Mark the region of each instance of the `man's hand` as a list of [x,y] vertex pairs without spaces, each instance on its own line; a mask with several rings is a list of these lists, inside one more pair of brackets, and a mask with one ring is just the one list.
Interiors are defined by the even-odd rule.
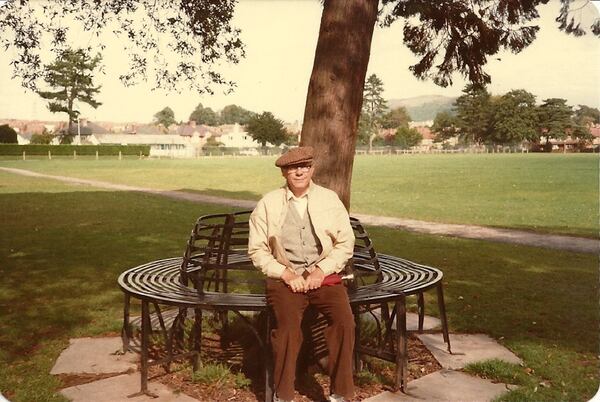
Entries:
[[317,266],[308,276],[306,279],[307,287],[308,290],[311,290],[320,288],[325,277],[324,272]]
[[304,292],[308,290],[306,281],[302,276],[297,274],[293,271],[289,269],[285,269],[281,277],[282,280],[290,287],[292,291],[296,293],[300,292]]

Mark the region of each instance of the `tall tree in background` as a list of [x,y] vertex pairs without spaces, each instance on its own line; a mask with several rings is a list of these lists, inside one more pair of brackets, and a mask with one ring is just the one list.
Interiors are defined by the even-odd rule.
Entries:
[[170,107],[166,107],[154,114],[153,124],[159,125],[163,127],[165,132],[168,132],[168,127],[171,125],[176,123],[175,116],[173,111]]
[[486,140],[494,144],[517,144],[523,141],[537,141],[539,137],[537,108],[535,102],[536,96],[522,89],[520,90],[512,90],[498,98],[492,103],[490,112],[492,121],[492,128]]
[[253,116],[247,123],[246,128],[249,134],[264,147],[266,146],[267,142],[277,146],[281,144],[287,139],[287,134],[282,121],[279,119],[275,118],[273,114],[269,112],[263,112],[262,114]]
[[[381,0],[381,11],[378,0],[353,0],[341,1],[325,0],[303,121],[302,144],[314,146],[317,154],[315,181],[336,191],[348,208],[350,201],[350,187],[355,146],[362,103],[362,93],[369,59],[372,34],[379,14],[382,26],[388,26],[398,20],[404,21],[404,42],[419,59],[410,69],[419,79],[432,79],[437,85],[451,85],[453,73],[459,73],[478,85],[490,82],[490,76],[483,70],[488,58],[503,49],[518,53],[535,39],[538,27],[527,23],[538,17],[537,7],[549,0],[448,0],[441,2],[426,0]],[[200,92],[212,92],[213,85],[221,85],[228,89],[234,88],[216,69],[220,61],[238,62],[244,53],[238,30],[231,25],[236,0],[189,0],[178,2],[157,2],[153,0],[56,0],[48,3],[31,0],[7,0],[0,8],[0,45],[15,50],[17,55],[11,62],[15,76],[19,76],[26,87],[34,87],[39,74],[40,50],[44,45],[41,32],[46,31],[53,40],[53,47],[64,45],[69,33],[63,18],[80,22],[83,28],[98,35],[107,27],[118,36],[133,43],[129,71],[120,77],[124,83],[131,84],[148,76],[155,77],[157,86],[172,90],[183,84]],[[566,33],[581,34],[584,29],[572,18],[579,10],[572,8],[573,0],[562,0],[563,7],[557,19]],[[600,35],[600,22],[596,20],[591,27],[594,34]],[[159,45],[158,35],[166,36]],[[154,66],[154,75],[148,72]]]
[[571,118],[572,112],[572,107],[568,105],[566,99],[556,98],[550,98],[544,100],[542,105],[539,106],[538,111],[539,124],[538,127],[540,135],[546,138],[546,148],[550,147],[550,139],[565,139],[568,134],[567,130],[572,128],[572,122]]
[[396,131],[393,142],[394,145],[402,149],[406,149],[414,147],[420,144],[423,139],[422,135],[417,129],[413,128],[403,127],[399,127]]
[[43,78],[46,86],[53,89],[48,91],[38,90],[38,94],[43,98],[49,100],[48,109],[53,113],[66,113],[68,117],[68,135],[74,134],[73,126],[81,112],[76,107],[75,102],[84,103],[96,108],[102,104],[94,98],[100,91],[100,86],[93,86],[93,75],[102,60],[100,55],[92,56],[84,49],[73,50],[68,49],[61,52],[54,62],[46,66]]
[[241,125],[246,125],[250,119],[250,118],[256,114],[239,106],[232,104],[224,107],[220,113],[220,117],[222,124],[233,124],[237,123]]
[[381,124],[382,128],[387,129],[404,127],[408,127],[409,122],[412,120],[409,114],[404,106],[400,106],[391,110],[385,114],[382,118]]
[[435,142],[442,142],[451,139],[459,134],[459,130],[456,115],[453,113],[447,111],[443,111],[436,114],[431,130],[436,134]]
[[383,81],[373,73],[365,83],[363,94],[363,101],[359,125],[359,139],[361,143],[369,145],[369,151],[371,150],[373,138],[376,138],[380,128],[382,127],[384,115],[387,109],[387,102],[383,97]]
[[483,86],[473,84],[469,84],[463,91],[463,95],[457,98],[454,104],[456,112],[456,122],[459,129],[459,136],[465,143],[476,144],[481,144],[488,138],[491,130],[490,107],[490,102],[491,96]]
[[594,137],[591,133],[590,129],[592,125],[600,124],[600,110],[583,105],[579,105],[572,118],[573,124],[573,131],[571,135],[574,138],[578,138],[584,143],[592,141]]
[[203,107],[202,103],[199,103],[189,116],[189,121],[194,121],[198,124],[202,124],[210,126],[217,126],[220,124],[220,120],[218,114],[209,107]]

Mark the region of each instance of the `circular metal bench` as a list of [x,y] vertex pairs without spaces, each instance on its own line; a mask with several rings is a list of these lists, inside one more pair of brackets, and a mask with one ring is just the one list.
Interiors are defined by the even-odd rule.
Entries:
[[[197,220],[183,257],[166,259],[150,262],[125,271],[118,277],[118,283],[125,295],[124,322],[122,334],[124,350],[129,349],[131,336],[130,303],[132,297],[141,301],[141,393],[148,393],[147,382],[149,365],[167,364],[176,359],[191,357],[195,370],[199,360],[202,331],[202,315],[204,311],[233,312],[248,324],[264,353],[265,359],[265,400],[270,401],[272,397],[269,348],[270,314],[265,314],[265,328],[261,330],[254,326],[243,312],[268,312],[262,274],[253,267],[243,248],[247,245],[247,219],[249,212],[204,216]],[[393,256],[375,253],[371,240],[358,220],[352,218],[351,222],[355,233],[356,241],[354,256],[348,268],[354,275],[354,280],[347,284],[350,302],[356,318],[365,313],[371,313],[377,322],[378,340],[376,347],[361,345],[360,326],[357,325],[357,340],[355,351],[357,362],[362,354],[374,356],[396,363],[396,388],[405,389],[407,378],[406,315],[405,297],[417,295],[419,314],[419,330],[422,330],[424,311],[423,292],[435,288],[437,292],[438,304],[445,342],[450,346],[442,286],[443,275],[440,270]],[[149,336],[152,331],[150,305],[152,304],[166,344],[167,357],[149,362]],[[182,335],[188,309],[193,309],[194,324],[190,336],[192,350],[176,354],[173,350],[174,342]],[[179,310],[172,324],[167,329],[160,305],[175,307]],[[389,303],[394,303],[394,308],[389,312]]]

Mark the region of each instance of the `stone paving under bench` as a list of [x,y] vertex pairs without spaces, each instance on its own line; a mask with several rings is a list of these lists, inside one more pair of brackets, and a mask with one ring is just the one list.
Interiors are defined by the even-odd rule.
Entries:
[[492,338],[484,334],[450,334],[450,338],[452,354],[448,353],[446,345],[443,340],[442,334],[417,334],[417,336],[430,351],[443,368],[450,369],[460,369],[470,363],[492,359],[497,359],[516,364],[522,364],[521,360],[509,350],[499,344]]
[[162,384],[154,382],[149,382],[149,390],[159,397],[155,398],[147,395],[140,395],[133,397],[128,396],[138,393],[140,389],[140,377],[139,373],[121,375],[81,385],[71,387],[61,390],[61,394],[74,402],[182,402],[197,402],[199,401],[182,393],[175,394],[166,386]]
[[87,338],[71,339],[69,347],[61,353],[50,373],[54,375],[59,374],[95,374],[124,373],[136,371],[137,367],[136,363],[139,359],[139,356],[131,352],[124,354],[119,353],[122,349],[121,337],[104,337],[102,338]]
[[[385,392],[365,400],[366,402],[427,401],[455,401],[459,400],[482,401],[489,401],[508,391],[512,386],[494,383],[456,370],[470,363],[494,358],[517,364],[522,363],[519,358],[487,335],[479,334],[450,334],[453,355],[448,353],[441,333],[416,334],[442,366],[442,370],[422,377],[407,384],[406,394],[399,392],[395,393]],[[120,354],[122,346],[120,337],[71,339],[68,347],[60,355],[50,374],[77,375],[103,375],[102,379],[63,389],[59,392],[73,402],[193,402],[197,400],[182,393],[175,393],[166,386],[156,382],[149,382],[149,390],[158,395],[158,399],[144,395],[130,396],[139,392],[140,378],[136,363],[140,357],[133,353]],[[425,316],[424,329],[428,331],[439,327],[440,323],[437,318]],[[407,313],[407,327],[411,330],[416,330],[418,322],[417,314]]]
[[394,393],[387,391],[376,396],[363,400],[365,402],[442,401],[456,402],[457,401],[490,401],[508,391],[507,384],[495,383],[462,373],[462,372],[444,369],[437,372],[429,374],[408,383],[406,394],[400,392]]

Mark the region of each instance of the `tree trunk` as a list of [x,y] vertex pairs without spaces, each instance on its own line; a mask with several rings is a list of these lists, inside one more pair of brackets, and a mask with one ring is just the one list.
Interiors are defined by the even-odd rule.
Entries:
[[72,135],[72,130],[73,130],[72,126],[73,122],[72,114],[73,108],[73,103],[74,101],[72,97],[69,97],[68,100],[68,106],[67,104],[68,112],[68,130],[67,135]]
[[350,205],[350,189],[355,148],[365,80],[369,59],[372,36],[377,16],[378,0],[325,0],[312,73],[309,84],[300,144],[313,146],[315,150],[315,182],[335,191],[348,210]]
[[375,134],[371,134],[369,138],[369,142],[368,153],[371,154],[372,152],[373,145],[372,145],[374,140],[377,136],[377,134],[373,133]]

